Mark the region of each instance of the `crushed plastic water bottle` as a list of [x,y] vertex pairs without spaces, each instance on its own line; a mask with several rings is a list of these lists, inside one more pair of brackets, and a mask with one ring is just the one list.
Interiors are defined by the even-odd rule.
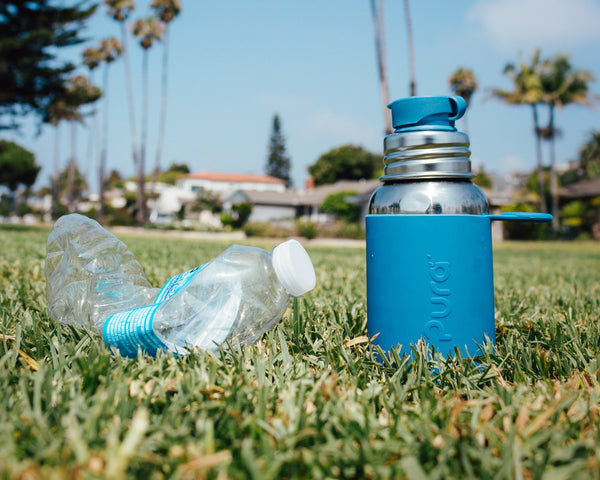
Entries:
[[80,328],[101,330],[105,320],[112,314],[128,309],[152,303],[160,290],[151,286],[146,278],[142,267],[127,246],[95,221],[79,214],[72,214],[59,217],[47,239],[46,272],[46,285],[50,318]]
[[54,320],[80,327],[101,330],[106,344],[117,348],[123,356],[135,356],[139,348],[153,356],[159,349],[185,354],[197,348],[213,350],[227,340],[244,344],[251,343],[281,320],[291,296],[298,297],[314,288],[316,281],[313,265],[305,249],[295,240],[290,240],[276,246],[271,253],[256,247],[233,245],[208,263],[170,278],[160,290],[152,287],[146,279],[141,266],[123,243],[93,220],[76,213],[59,218],[48,238],[46,266],[47,292],[50,315]]

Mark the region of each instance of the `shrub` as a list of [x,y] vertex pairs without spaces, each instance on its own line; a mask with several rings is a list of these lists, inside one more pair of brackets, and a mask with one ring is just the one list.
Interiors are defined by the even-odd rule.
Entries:
[[361,239],[365,239],[365,234],[361,226],[358,222],[353,222],[341,221],[336,223],[334,231],[334,236],[337,238]]
[[321,212],[333,214],[337,219],[352,222],[358,221],[361,213],[361,208],[360,204],[348,201],[348,197],[356,196],[358,192],[352,191],[340,191],[335,193],[334,193],[327,196],[320,207]]
[[247,222],[242,229],[247,237],[281,238],[286,238],[293,235],[293,231],[289,228],[279,225],[266,222]]
[[[503,226],[507,239],[530,240],[538,240],[544,238],[547,233],[547,227],[543,224],[530,222],[506,221]],[[517,203],[506,205],[503,211],[508,212],[533,212],[537,211],[535,207],[530,204],[522,202],[517,202]]]
[[317,228],[315,222],[305,221],[296,221],[296,231],[298,235],[310,240],[317,236]]
[[246,223],[252,212],[252,205],[247,202],[242,202],[237,204],[233,204],[231,208],[234,213],[234,220],[233,227],[240,228]]

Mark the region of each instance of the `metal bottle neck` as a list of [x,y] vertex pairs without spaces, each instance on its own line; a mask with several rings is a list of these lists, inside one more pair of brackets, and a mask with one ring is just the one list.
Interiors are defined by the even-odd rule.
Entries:
[[471,178],[475,176],[471,171],[469,141],[468,134],[456,131],[416,130],[392,133],[384,138],[384,174],[381,180],[386,181],[413,179]]

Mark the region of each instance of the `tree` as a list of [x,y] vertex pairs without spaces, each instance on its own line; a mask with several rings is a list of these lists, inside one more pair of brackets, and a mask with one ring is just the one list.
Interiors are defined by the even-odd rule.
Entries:
[[[139,154],[137,144],[137,135],[133,94],[128,46],[127,45],[127,27],[126,23],[128,19],[135,7],[133,0],[104,0],[104,3],[108,10],[108,15],[120,24],[121,36],[122,54],[125,70],[125,78],[127,97],[132,155],[134,167],[138,173],[140,168],[139,163]],[[138,193],[139,201],[143,203],[144,195]],[[141,210],[138,203],[138,211]],[[144,215],[145,211],[140,214]]]
[[153,45],[158,40],[162,37],[164,26],[155,17],[149,17],[145,19],[140,19],[135,22],[132,27],[132,31],[143,50],[142,65],[142,125],[137,167],[137,223],[141,225],[145,223],[147,218],[147,208],[145,196],[145,167],[147,136],[148,104],[148,51]]
[[76,168],[76,159],[75,155],[76,147],[76,126],[83,121],[84,115],[81,109],[82,106],[95,102],[100,98],[102,92],[99,88],[91,84],[85,76],[75,75],[70,77],[65,89],[60,97],[55,97],[52,102],[48,107],[44,122],[52,125],[57,128],[57,144],[55,147],[54,172],[53,185],[54,189],[53,204],[53,212],[58,205],[58,154],[57,150],[58,140],[58,126],[63,121],[67,121],[71,123],[71,154],[69,162],[70,181],[69,210],[74,212],[76,198],[73,193]]
[[486,188],[490,189],[493,188],[493,183],[492,179],[482,166],[476,173],[476,175],[473,180],[475,184],[482,188]]
[[[463,67],[461,67],[451,75],[449,79],[450,88],[453,93],[462,97],[465,101],[468,107],[471,99],[478,86],[477,79],[472,71]],[[467,118],[465,115],[464,120],[466,125],[465,130],[468,131]]]
[[154,11],[157,18],[161,21],[164,26],[164,32],[162,38],[163,49],[161,83],[161,102],[158,135],[155,159],[153,185],[155,185],[157,180],[156,176],[160,170],[160,166],[166,126],[167,102],[168,69],[169,47],[169,38],[170,24],[175,17],[181,12],[181,6],[179,0],[153,0],[151,7]]
[[371,179],[378,170],[381,164],[381,157],[365,150],[361,146],[346,145],[327,152],[320,156],[318,160],[307,169],[315,181],[315,185],[331,184],[341,180],[350,180]]
[[122,177],[119,171],[114,169],[109,172],[106,181],[106,185],[108,189],[115,188],[120,189],[124,188],[125,181]]
[[103,79],[102,83],[103,95],[103,121],[101,147],[98,165],[99,197],[99,201],[98,220],[103,221],[105,214],[105,187],[106,181],[105,174],[108,143],[108,112],[109,108],[108,95],[108,76],[110,64],[120,57],[123,51],[122,43],[117,39],[113,37],[101,40],[99,47],[97,48],[90,47],[83,52],[84,64],[92,71],[103,63]]
[[350,222],[355,222],[359,220],[361,212],[361,208],[360,204],[348,201],[348,197],[356,196],[359,193],[355,191],[340,191],[328,195],[318,209],[325,213],[331,213],[338,219],[344,220]]
[[202,190],[197,193],[195,200],[190,204],[190,211],[195,212],[209,211],[213,213],[217,213],[221,212],[223,207],[223,203],[219,194],[208,190]]
[[385,127],[385,135],[390,135],[393,131],[391,114],[387,106],[390,102],[389,85],[388,83],[387,70],[386,39],[385,34],[385,21],[383,0],[379,0],[377,7],[375,0],[370,0],[372,19],[374,32],[377,66],[379,78],[382,107]]
[[74,212],[76,209],[76,203],[80,197],[75,195],[75,185],[77,168],[76,149],[76,139],[77,125],[83,121],[84,114],[80,111],[82,106],[95,102],[101,97],[101,90],[97,87],[91,84],[87,78],[80,75],[70,77],[64,99],[66,106],[66,112],[70,111],[70,117],[68,119],[71,124],[71,156],[69,162],[69,172],[68,203],[69,212]]
[[75,162],[70,162],[65,169],[58,173],[58,181],[60,196],[66,198],[67,202],[76,204],[81,200],[83,193],[89,188],[86,180]]
[[184,163],[182,164],[172,163],[169,168],[169,169],[159,174],[157,178],[158,181],[168,184],[175,185],[177,180],[182,176],[190,172],[188,165]]
[[13,142],[5,140],[0,140],[0,185],[6,186],[13,194],[21,184],[26,187],[31,187],[35,182],[41,167],[36,164],[34,154],[21,146]]
[[580,167],[583,171],[584,179],[594,179],[600,177],[600,131],[591,133],[589,141],[579,150],[579,159]]
[[542,86],[541,74],[542,64],[540,60],[540,51],[536,50],[533,55],[529,66],[521,61],[518,67],[514,64],[510,63],[505,66],[504,72],[513,82],[514,90],[505,90],[496,88],[492,90],[492,95],[510,105],[528,105],[532,108],[536,146],[536,156],[540,203],[542,212],[547,212],[547,204],[544,192],[544,174],[541,147],[541,133],[538,114],[538,104],[542,103],[544,99],[544,94]]
[[279,116],[276,113],[273,118],[272,131],[269,142],[269,147],[266,168],[266,173],[272,176],[286,181],[286,187],[290,187],[292,183],[290,175],[291,162],[289,157],[286,152],[285,139],[281,130],[281,124]]
[[8,122],[0,123],[0,128],[18,128],[18,123],[14,117],[33,113],[41,119],[47,116],[49,106],[65,93],[68,77],[76,69],[72,63],[59,61],[57,57],[59,49],[78,44],[84,40],[79,36],[84,23],[94,12],[96,7],[87,1],[77,2],[73,7],[65,7],[51,0],[15,0],[0,2],[0,91],[0,117],[10,117]]
[[591,107],[592,103],[589,97],[589,83],[594,81],[594,77],[590,72],[582,70],[573,70],[567,55],[559,54],[552,59],[545,61],[541,76],[541,81],[544,94],[544,100],[549,109],[549,123],[545,132],[550,144],[550,184],[553,220],[553,227],[556,231],[559,227],[558,188],[558,176],[556,170],[555,140],[557,131],[555,127],[555,114],[556,106],[560,109],[567,105],[575,103]]

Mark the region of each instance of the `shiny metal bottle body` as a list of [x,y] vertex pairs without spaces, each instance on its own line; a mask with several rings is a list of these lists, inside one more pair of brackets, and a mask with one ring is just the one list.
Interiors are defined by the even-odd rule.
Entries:
[[369,214],[461,214],[480,215],[489,213],[488,201],[482,190],[470,180],[475,176],[471,171],[470,153],[468,136],[461,132],[422,130],[396,133],[387,136],[384,140],[384,176],[380,179],[385,183],[375,191],[370,200],[369,207]]

